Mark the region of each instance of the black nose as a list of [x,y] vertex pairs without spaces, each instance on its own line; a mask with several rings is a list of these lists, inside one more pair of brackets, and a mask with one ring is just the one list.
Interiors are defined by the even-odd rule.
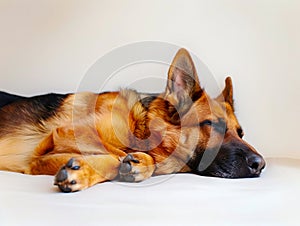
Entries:
[[264,159],[260,156],[255,154],[252,155],[247,158],[247,163],[251,173],[254,176],[259,176],[259,175],[264,167],[265,167],[265,163]]

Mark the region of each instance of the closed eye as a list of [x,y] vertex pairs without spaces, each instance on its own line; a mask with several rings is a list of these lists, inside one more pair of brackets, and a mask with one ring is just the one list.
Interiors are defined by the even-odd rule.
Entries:
[[199,123],[199,124],[201,127],[206,126],[210,126],[214,123],[210,120],[205,120]]
[[199,122],[200,127],[207,126],[212,126],[214,129],[215,130],[220,133],[223,133],[227,131],[227,126],[224,120],[222,119],[220,119],[216,122],[214,122],[210,120],[205,120],[200,123]]

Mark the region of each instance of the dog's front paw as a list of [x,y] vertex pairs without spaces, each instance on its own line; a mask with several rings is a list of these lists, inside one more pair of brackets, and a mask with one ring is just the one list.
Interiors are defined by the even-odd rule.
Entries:
[[150,177],[153,173],[155,168],[154,163],[154,162],[151,156],[141,152],[135,152],[137,153],[128,154],[121,162],[120,168],[119,171],[119,177],[121,181],[128,182],[138,182],[146,179]]
[[71,158],[67,163],[67,164],[62,167],[61,168],[58,172],[55,177],[54,185],[57,185],[62,192],[73,192],[82,190],[88,187],[89,187],[89,182],[87,178],[86,177],[85,167],[83,167],[85,163],[82,159]]

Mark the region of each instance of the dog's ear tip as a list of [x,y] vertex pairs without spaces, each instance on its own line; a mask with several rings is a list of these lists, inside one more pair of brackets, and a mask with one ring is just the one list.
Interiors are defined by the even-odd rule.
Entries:
[[178,51],[178,53],[189,53],[189,51],[185,48],[180,48]]
[[225,83],[227,84],[231,83],[229,84],[232,84],[232,80],[231,76],[227,76],[225,80]]
[[183,58],[190,60],[188,61],[192,61],[190,53],[190,51],[189,51],[185,48],[182,48],[178,49],[178,50],[176,54],[177,58],[180,58],[185,59]]
[[233,87],[232,78],[229,76],[227,76],[225,80],[225,89],[231,92],[232,92]]

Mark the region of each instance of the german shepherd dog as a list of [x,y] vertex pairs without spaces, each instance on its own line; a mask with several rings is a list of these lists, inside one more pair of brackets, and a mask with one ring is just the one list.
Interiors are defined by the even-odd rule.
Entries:
[[34,175],[55,175],[54,183],[63,192],[72,192],[82,190],[101,182],[117,179],[128,182],[136,182],[144,180],[154,175],[170,174],[180,172],[189,172],[201,175],[228,178],[243,178],[259,176],[265,165],[264,159],[255,149],[242,139],[243,131],[234,113],[233,95],[231,77],[226,78],[226,85],[222,93],[216,98],[210,98],[206,92],[201,88],[196,70],[190,54],[184,49],[180,49],[171,63],[168,73],[168,79],[165,91],[161,94],[153,95],[140,94],[133,90],[122,90],[118,92],[95,93],[59,94],[52,94],[30,97],[22,97],[0,92],[0,170],[4,170]]

